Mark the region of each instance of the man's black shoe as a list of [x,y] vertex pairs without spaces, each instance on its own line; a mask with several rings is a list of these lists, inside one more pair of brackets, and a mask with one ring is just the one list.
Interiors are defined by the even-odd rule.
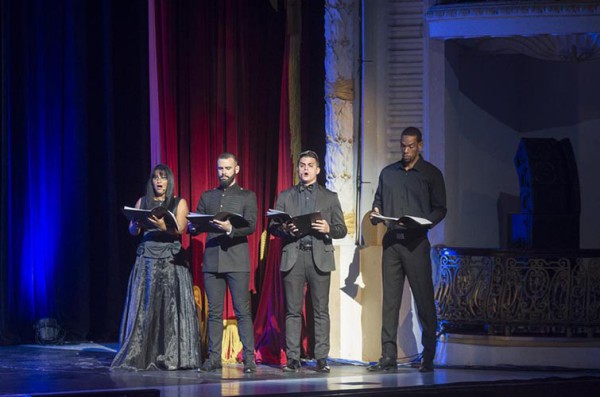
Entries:
[[434,370],[434,366],[432,361],[424,360],[423,360],[420,365],[419,368],[419,372],[424,373],[433,372]]
[[254,361],[252,360],[247,360],[249,361],[244,361],[244,365],[243,370],[244,373],[252,373],[256,372],[256,365]]
[[371,372],[389,371],[393,371],[397,370],[397,363],[395,358],[387,357],[382,357],[377,364],[367,367],[367,370]]
[[330,373],[330,367],[329,367],[326,359],[318,359],[317,362],[316,366],[316,370],[317,372],[326,373]]
[[201,372],[212,372],[217,370],[222,369],[222,365],[219,361],[219,364],[214,362],[209,359],[210,360],[206,360],[200,369]]
[[283,367],[283,371],[286,372],[298,372],[301,366],[299,361],[297,360],[291,359],[293,360],[288,360],[287,364]]

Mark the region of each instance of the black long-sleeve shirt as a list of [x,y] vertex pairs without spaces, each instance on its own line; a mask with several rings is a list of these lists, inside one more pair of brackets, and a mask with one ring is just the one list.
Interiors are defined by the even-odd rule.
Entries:
[[377,207],[382,215],[397,218],[407,215],[421,217],[429,220],[435,225],[445,217],[447,211],[446,204],[446,194],[443,176],[439,169],[419,156],[413,168],[406,171],[403,166],[401,160],[385,167],[380,173],[378,185],[373,204],[373,208]]
[[206,191],[202,194],[197,207],[197,212],[212,215],[222,211],[232,212],[242,215],[248,222],[248,226],[233,228],[230,234],[222,232],[208,232],[204,255],[203,272],[221,273],[232,272],[250,272],[250,260],[247,236],[254,232],[257,218],[257,200],[254,192],[244,189],[236,183],[225,189],[221,187]]

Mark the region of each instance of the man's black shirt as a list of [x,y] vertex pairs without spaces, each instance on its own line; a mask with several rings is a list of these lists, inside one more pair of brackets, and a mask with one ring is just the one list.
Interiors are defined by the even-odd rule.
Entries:
[[443,176],[440,170],[432,164],[426,161],[420,156],[412,169],[405,170],[401,161],[396,162],[385,167],[380,173],[378,185],[373,204],[373,208],[378,207],[381,215],[397,218],[407,215],[421,217],[429,220],[435,225],[441,221],[446,215],[446,194]]

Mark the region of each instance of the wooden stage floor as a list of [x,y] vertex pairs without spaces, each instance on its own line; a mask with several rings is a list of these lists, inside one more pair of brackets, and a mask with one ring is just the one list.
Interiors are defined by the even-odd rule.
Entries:
[[203,373],[195,371],[143,371],[139,372],[109,371],[109,365],[114,355],[114,345],[81,344],[79,345],[45,346],[32,345],[0,347],[0,396],[26,396],[51,394],[55,396],[134,396],[138,397],[233,396],[265,395],[310,396],[477,396],[525,395],[529,397],[542,396],[594,396],[600,388],[600,369],[578,370],[555,368],[520,368],[516,367],[488,368],[463,367],[457,368],[436,368],[434,373],[422,374],[409,365],[399,367],[395,373],[369,373],[364,363],[350,363],[331,360],[331,374],[322,374],[314,371],[314,362],[305,362],[300,372],[293,374],[283,373],[278,366],[259,365],[255,374],[243,374],[241,365],[226,365],[221,372]]

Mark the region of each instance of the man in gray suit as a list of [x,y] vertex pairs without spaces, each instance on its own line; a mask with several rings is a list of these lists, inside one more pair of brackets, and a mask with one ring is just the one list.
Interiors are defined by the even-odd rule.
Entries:
[[304,235],[300,234],[297,226],[292,221],[284,222],[273,220],[269,227],[270,232],[284,240],[280,269],[282,273],[286,305],[286,347],[287,363],[282,371],[289,372],[297,372],[300,368],[300,356],[302,313],[304,298],[304,286],[308,283],[314,310],[315,340],[314,354],[317,361],[316,371],[321,372],[331,372],[327,362],[330,346],[329,292],[331,271],[335,270],[332,238],[343,238],[347,232],[341,207],[337,194],[317,184],[317,176],[320,172],[318,155],[312,151],[305,151],[299,155],[298,165],[299,184],[282,192],[278,197],[275,209],[288,213],[291,217],[319,212],[322,219],[313,221],[309,234]]
[[[248,226],[234,227],[229,220],[221,221],[215,220],[211,221],[213,230],[207,236],[203,265],[204,282],[208,303],[208,345],[209,356],[200,370],[208,372],[222,368],[221,360],[223,329],[223,306],[227,286],[229,287],[238,324],[238,332],[243,345],[244,373],[255,373],[254,338],[249,291],[250,271],[250,262],[247,236],[255,231],[257,212],[257,202],[255,193],[239,186],[235,181],[240,169],[236,156],[230,153],[224,153],[219,156],[217,163],[217,173],[221,185],[214,189],[206,191],[202,194],[197,207],[197,212],[212,215],[225,211],[241,215],[248,222]],[[190,222],[188,231],[193,235],[199,233]]]

